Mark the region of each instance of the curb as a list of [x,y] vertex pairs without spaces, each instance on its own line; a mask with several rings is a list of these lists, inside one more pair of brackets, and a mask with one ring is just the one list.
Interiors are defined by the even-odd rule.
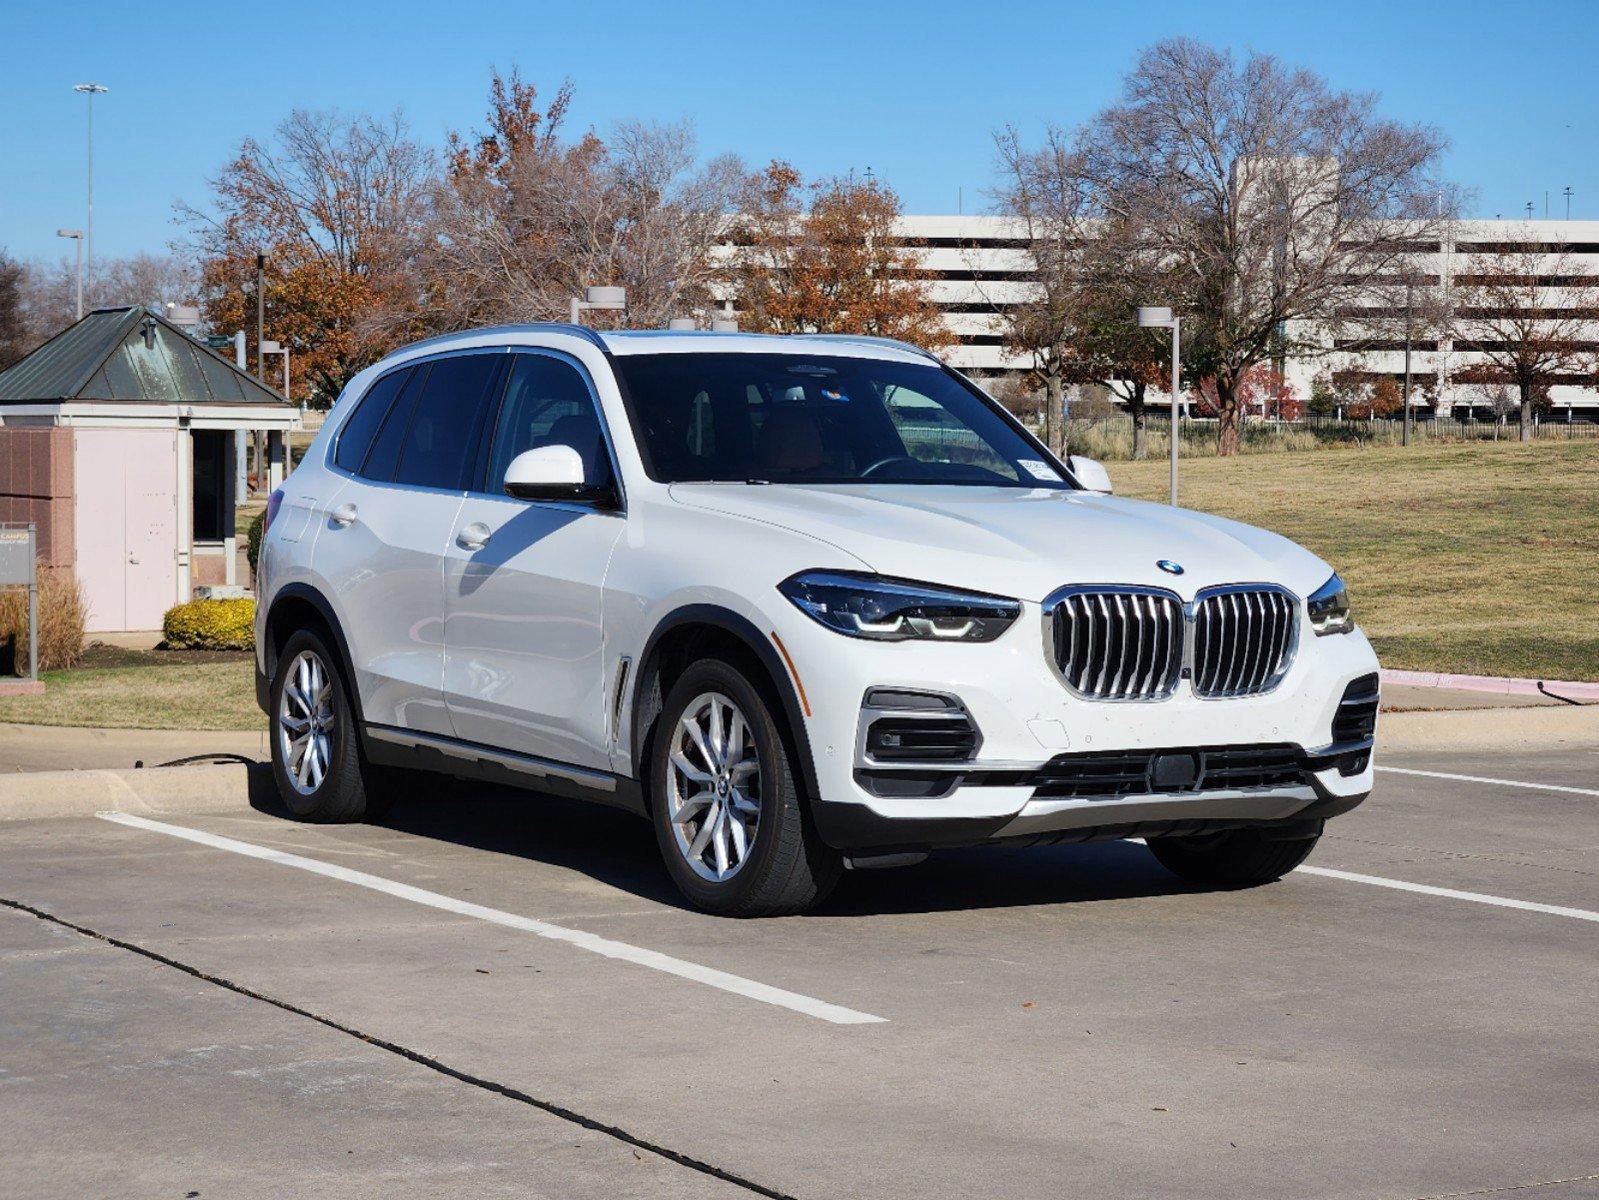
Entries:
[[1381,683],[1386,684],[1480,692],[1495,694],[1539,696],[1544,694],[1539,687],[1540,683],[1562,696],[1575,700],[1599,701],[1599,683],[1578,681],[1545,680],[1383,669],[1380,673]]
[[[87,817],[106,810],[151,816],[240,812],[248,808],[277,809],[277,790],[269,764],[257,763],[138,769],[28,772],[0,775],[0,821]],[[1379,719],[1377,747],[1378,753],[1416,751],[1504,751],[1599,747],[1599,706],[1385,713]]]
[[49,771],[0,775],[0,821],[89,816],[105,810],[149,816],[237,812],[264,798],[276,799],[276,787],[268,765],[215,764],[187,767],[111,770]]

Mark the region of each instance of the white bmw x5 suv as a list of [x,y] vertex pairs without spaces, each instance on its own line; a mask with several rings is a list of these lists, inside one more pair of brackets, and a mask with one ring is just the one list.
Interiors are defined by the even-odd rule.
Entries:
[[730,916],[799,912],[824,897],[844,868],[912,863],[939,846],[1141,837],[1166,868],[1208,886],[1270,881],[1304,860],[1329,817],[1354,808],[1371,790],[1378,665],[1331,567],[1283,537],[1201,513],[1111,497],[1103,469],[1081,458],[1062,463],[975,385],[917,348],[869,338],[592,331],[572,325],[522,325],[446,336],[398,351],[352,381],[301,465],[272,499],[260,557],[257,692],[271,723],[274,770],[286,807],[308,821],[372,819],[409,786],[399,767],[507,783],[619,805],[651,820],[670,875],[691,903]]

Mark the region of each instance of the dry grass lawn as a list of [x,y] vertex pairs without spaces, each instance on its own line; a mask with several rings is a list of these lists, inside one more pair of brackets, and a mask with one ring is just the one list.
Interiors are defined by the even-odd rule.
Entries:
[[47,688],[41,697],[0,697],[0,722],[114,728],[258,731],[266,722],[255,701],[253,669],[248,661],[228,661],[109,667],[89,667],[41,673]]
[[[1232,460],[1186,459],[1182,466],[1185,504],[1276,530],[1308,546],[1337,567],[1351,585],[1358,617],[1388,667],[1599,681],[1599,442],[1541,442],[1346,449],[1254,455]],[[120,663],[91,657],[89,666],[46,674],[45,696],[0,698],[0,722],[129,728],[255,730],[262,726],[248,660]],[[1113,463],[1108,467],[1121,494],[1162,500],[1168,483],[1165,462]]]
[[[1183,504],[1275,530],[1307,546],[1335,566],[1351,586],[1356,615],[1387,667],[1557,679],[1599,680],[1599,442],[1541,442],[1322,450],[1221,459],[1185,459],[1180,470]],[[1119,494],[1164,500],[1169,482],[1165,461],[1108,463]]]

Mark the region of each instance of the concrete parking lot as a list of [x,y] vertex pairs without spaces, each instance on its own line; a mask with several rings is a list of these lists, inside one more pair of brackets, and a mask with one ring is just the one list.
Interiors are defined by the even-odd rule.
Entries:
[[677,905],[645,825],[619,814],[547,798],[468,792],[406,800],[383,826],[308,827],[256,809],[153,818],[10,820],[0,834],[0,1196],[379,1196],[420,1195],[920,1197],[1428,1197],[1525,1194],[1547,1200],[1599,1193],[1599,750],[1387,755],[1373,799],[1336,823],[1305,869],[1270,887],[1213,893],[1182,886],[1135,843],[949,852],[916,869],[855,874],[818,915],[738,923],[693,914]]

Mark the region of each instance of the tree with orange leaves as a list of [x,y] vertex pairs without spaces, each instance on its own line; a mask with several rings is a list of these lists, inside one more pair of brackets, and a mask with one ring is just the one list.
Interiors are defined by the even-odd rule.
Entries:
[[212,202],[206,211],[180,204],[178,217],[189,226],[201,261],[202,304],[207,323],[216,330],[244,329],[253,355],[256,330],[255,266],[257,253],[265,255],[265,336],[291,349],[291,398],[303,398],[320,407],[329,406],[354,374],[423,332],[427,295],[414,267],[427,236],[431,155],[411,139],[399,115],[386,119],[296,109],[278,127],[270,145],[247,137],[236,155],[211,182]]
[[732,232],[733,247],[726,280],[738,306],[742,327],[757,332],[789,333],[812,332],[849,333],[896,338],[936,350],[952,340],[929,294],[930,274],[924,269],[922,252],[905,241],[896,226],[902,210],[896,192],[877,181],[838,177],[806,185],[798,171],[786,162],[776,161],[749,179]]

